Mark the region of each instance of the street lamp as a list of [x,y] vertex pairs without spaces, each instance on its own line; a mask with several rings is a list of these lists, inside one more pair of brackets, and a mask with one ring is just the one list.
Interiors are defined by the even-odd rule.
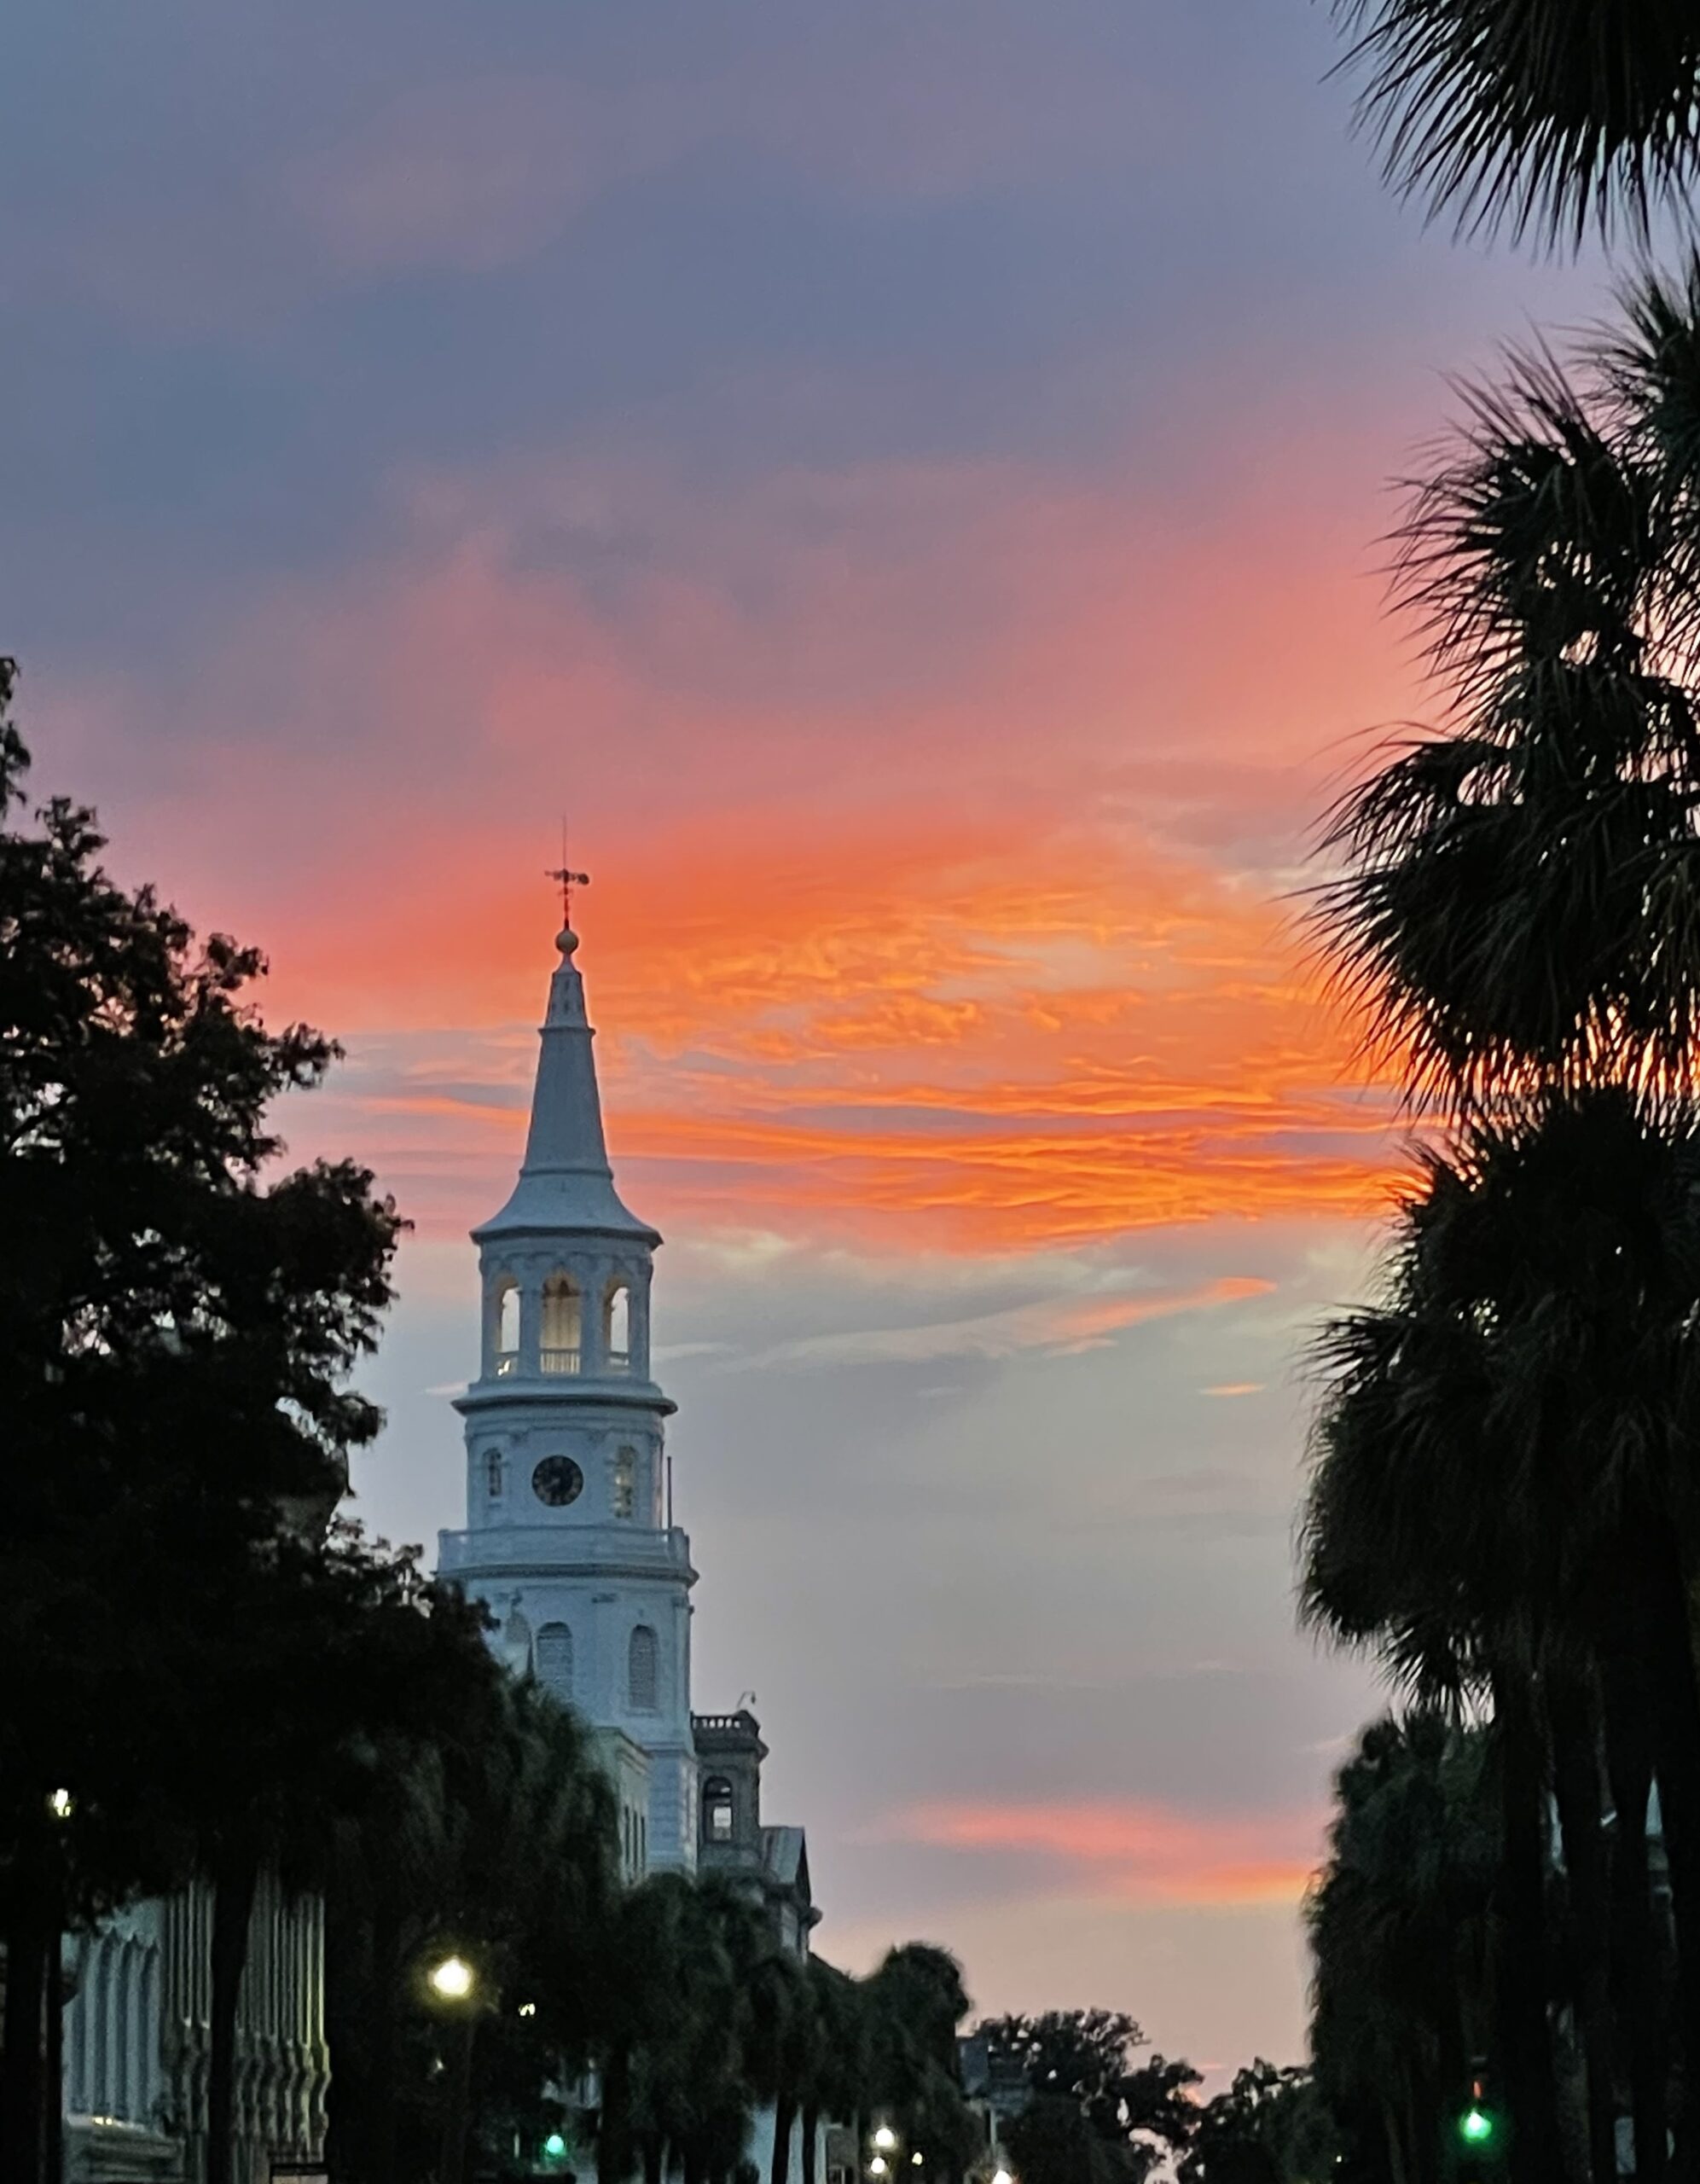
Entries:
[[1007,2169],[1001,2168],[995,2173],[990,2184],[1015,2184],[1015,2180]]
[[472,1995],[475,1982],[473,1968],[457,1955],[450,1955],[432,1967],[428,1976],[430,1984],[437,1994],[445,2001],[463,2001]]
[[477,1980],[473,1966],[458,1954],[450,1954],[431,1967],[426,1981],[437,1998],[457,2007],[450,2059],[439,2170],[440,2184],[461,2184],[465,2175],[468,2133],[473,2044],[477,2021],[476,1996]]
[[889,2153],[896,2148],[897,2142],[896,2134],[889,2125],[882,2124],[876,2129],[873,2135],[873,2142],[876,2149],[882,2153]]
[[869,2163],[869,2174],[873,2176],[882,2178],[887,2175],[889,2165],[883,2155],[876,2153]]

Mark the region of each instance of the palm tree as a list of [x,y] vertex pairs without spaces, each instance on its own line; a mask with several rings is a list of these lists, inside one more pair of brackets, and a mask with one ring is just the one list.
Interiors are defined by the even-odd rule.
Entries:
[[1685,0],[1334,0],[1334,14],[1353,36],[1348,64],[1364,78],[1359,116],[1383,147],[1390,178],[1471,228],[1508,224],[1514,233],[1579,240],[1591,220],[1607,231],[1620,219],[1641,240],[1656,208],[1684,206],[1700,174],[1700,18]]
[[1471,2059],[1487,2044],[1490,1905],[1499,1869],[1500,1830],[1485,1736],[1422,1711],[1369,1727],[1340,1775],[1327,1858],[1305,1906],[1314,1960],[1312,2041],[1319,2084],[1351,2139],[1385,2155],[1374,2165],[1395,2184],[1430,2184],[1442,2169],[1442,2138],[1451,2106],[1464,2093]]
[[[1342,989],[1366,1018],[1371,1043],[1400,1058],[1415,1097],[1455,1107],[1604,1081],[1685,1087],[1700,1049],[1700,732],[1674,602],[1695,497],[1648,444],[1657,428],[1645,399],[1631,408],[1629,355],[1603,359],[1586,387],[1544,353],[1511,356],[1504,386],[1468,389],[1466,417],[1443,468],[1415,495],[1401,536],[1396,595],[1421,619],[1448,711],[1443,729],[1400,746],[1336,805],[1324,839],[1343,868],[1321,892],[1320,915]],[[1686,325],[1700,354],[1700,310]]]
[[816,2169],[820,2129],[823,2118],[852,2123],[867,2106],[867,2016],[862,1985],[820,1957],[810,1956],[806,1966],[815,2039],[802,2099],[802,2173],[798,2184],[819,2184]]
[[[1434,1702],[1491,1693],[1500,1757],[1513,1973],[1539,1959],[1544,1927],[1539,1819],[1550,1739],[1582,1977],[1576,1999],[1589,2055],[1595,2164],[1610,2175],[1610,1875],[1598,1856],[1600,1749],[1627,1792],[1617,1833],[1644,1860],[1632,1785],[1651,1754],[1666,1814],[1681,1984],[1682,2053],[1700,2070],[1700,1860],[1697,1860],[1700,1694],[1687,1613],[1699,1546],[1691,1460],[1700,1374],[1700,1115],[1684,1103],[1646,1104],[1611,1090],[1548,1097],[1531,1118],[1476,1123],[1426,1159],[1427,1185],[1406,1201],[1384,1302],[1336,1321],[1322,1346],[1327,1381],[1303,1531],[1304,1609],[1310,1620],[1348,1641],[1376,1645],[1419,1694]],[[1662,2146],[1651,2079],[1637,2100],[1644,2174],[1658,2172]],[[1512,2053],[1532,2068],[1545,1996],[1529,1990]],[[1651,1946],[1644,1878],[1629,1945],[1645,1977]]]

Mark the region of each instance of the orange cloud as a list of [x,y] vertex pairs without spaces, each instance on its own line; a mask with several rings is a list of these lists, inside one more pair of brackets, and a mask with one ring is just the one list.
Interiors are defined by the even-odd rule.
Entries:
[[[1388,1102],[1350,1091],[1351,1042],[1323,1006],[1282,912],[1209,869],[1101,828],[1028,833],[1010,820],[966,828],[948,848],[923,834],[824,830],[808,860],[776,852],[751,831],[676,827],[659,839],[653,885],[619,874],[579,914],[613,1146],[663,1220],[854,1239],[872,1247],[1001,1252],[1109,1238],[1126,1230],[1235,1216],[1361,1217],[1383,1202],[1390,1162]],[[410,1143],[455,1144],[490,1181],[517,1157],[548,954],[532,903],[473,905],[432,955],[435,974],[470,1014],[477,996],[458,990],[461,974],[499,964],[498,997],[517,1019],[501,1030],[432,1032],[403,1072],[345,1088],[359,1138],[382,1166],[405,1123]],[[290,999],[344,986],[355,1015],[382,1021],[386,991],[406,1001],[418,944],[344,961],[340,938],[298,932],[287,979]]]
[[1093,1891],[1129,1902],[1221,1906],[1296,1902],[1302,1896],[1317,1863],[1323,1821],[1316,1815],[1223,1816],[1186,1811],[1153,1800],[1030,1804],[932,1802],[913,1808],[881,1828],[882,1837],[951,1850],[1037,1854],[1072,1867]]
[[[466,1225],[513,1159],[548,953],[543,884],[562,800],[596,881],[580,917],[614,1141],[658,1218],[947,1251],[1016,1251],[1227,1215],[1361,1217],[1381,1203],[1390,1159],[1386,1099],[1358,1095],[1351,1038],[1322,1007],[1286,909],[1304,815],[1322,799],[1296,762],[1350,727],[1405,709],[1369,595],[1317,510],[1314,450],[1293,446],[1246,498],[1198,511],[1111,475],[1094,491],[992,463],[779,473],[726,502],[641,464],[537,461],[520,472],[400,480],[416,534],[407,562],[270,601],[198,679],[204,755],[160,810],[188,908],[271,942],[277,1010],[345,1027],[358,1058],[406,1036],[405,1066],[347,1079],[334,1119],[427,1217]],[[621,572],[598,589],[575,572],[583,561]]]

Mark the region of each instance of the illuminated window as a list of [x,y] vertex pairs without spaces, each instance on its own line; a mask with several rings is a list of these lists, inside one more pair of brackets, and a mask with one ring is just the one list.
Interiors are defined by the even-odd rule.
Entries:
[[705,1839],[711,1843],[729,1843],[734,1836],[734,1802],[733,1786],[725,1777],[715,1777],[705,1784],[703,1792],[703,1823]]
[[498,1375],[511,1374],[516,1368],[519,1345],[520,1300],[518,1284],[510,1277],[503,1277],[494,1292],[493,1328],[496,1371]]
[[636,1454],[631,1447],[623,1447],[618,1451],[614,1464],[612,1501],[612,1514],[616,1519],[629,1519],[634,1516],[635,1498]]
[[659,1649],[656,1632],[647,1625],[637,1625],[631,1633],[629,1648],[629,1705],[631,1711],[651,1712],[658,1711]]
[[551,1275],[542,1286],[540,1368],[545,1374],[577,1374],[581,1368],[583,1328],[580,1291],[569,1275],[560,1272]]
[[628,1285],[616,1281],[607,1291],[604,1306],[604,1342],[608,1370],[623,1373],[630,1368],[630,1295]]

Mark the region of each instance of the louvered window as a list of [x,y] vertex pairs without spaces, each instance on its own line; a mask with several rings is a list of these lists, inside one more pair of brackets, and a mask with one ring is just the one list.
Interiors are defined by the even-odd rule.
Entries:
[[564,1703],[570,1703],[573,1694],[573,1645],[570,1627],[558,1622],[544,1625],[538,1633],[536,1647],[536,1666],[538,1681],[554,1697]]
[[632,1631],[629,1651],[629,1705],[633,1711],[654,1711],[658,1710],[659,1650],[656,1632],[649,1626],[639,1625]]

